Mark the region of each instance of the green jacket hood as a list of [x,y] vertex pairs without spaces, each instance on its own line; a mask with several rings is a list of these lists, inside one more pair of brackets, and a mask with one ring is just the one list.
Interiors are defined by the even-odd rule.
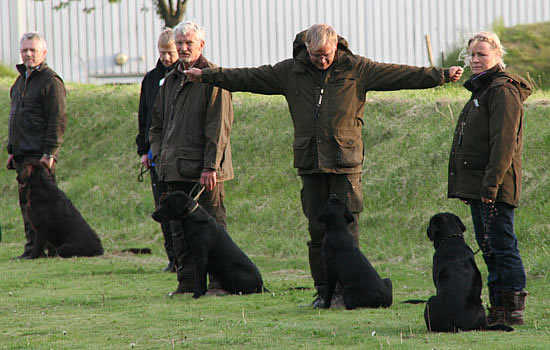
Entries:
[[464,87],[470,91],[473,92],[485,89],[489,83],[492,86],[498,86],[507,84],[511,84],[516,87],[520,95],[522,103],[531,95],[532,91],[530,84],[521,76],[504,71],[501,67],[495,67],[477,75],[474,75],[464,83]]

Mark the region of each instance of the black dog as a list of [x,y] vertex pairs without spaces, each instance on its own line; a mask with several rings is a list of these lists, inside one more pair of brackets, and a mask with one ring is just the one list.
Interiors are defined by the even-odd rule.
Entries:
[[183,191],[177,191],[171,193],[161,200],[160,206],[152,215],[154,220],[160,222],[170,220],[181,220],[187,242],[194,262],[195,276],[193,297],[198,298],[206,293],[207,287],[207,273],[211,273],[219,279],[223,289],[233,294],[241,294],[258,293],[264,290],[261,274],[256,266],[236,244],[231,238],[225,229],[216,222],[199,204]]
[[64,192],[60,190],[52,179],[48,169],[37,160],[26,161],[18,178],[20,186],[20,190],[26,190],[27,200],[26,215],[37,234],[29,258],[34,259],[43,256],[45,247],[54,247],[54,254],[49,250],[50,255],[58,255],[65,258],[75,256],[95,256],[102,255],[104,251],[99,237],[84,219]]
[[351,233],[348,229],[348,224],[354,221],[354,217],[343,202],[338,199],[335,195],[331,195],[320,216],[320,220],[325,223],[326,234],[323,242],[322,255],[326,267],[328,283],[324,297],[324,307],[329,309],[337,281],[343,289],[343,297],[346,308],[351,309],[359,307],[389,307],[392,303],[392,284],[389,278],[382,279],[367,259],[358,248]]
[[482,281],[480,272],[475,262],[473,252],[464,240],[463,233],[466,229],[464,225],[456,215],[449,213],[438,213],[431,218],[427,231],[428,238],[434,242],[435,252],[433,258],[433,280],[437,291],[437,295],[430,297],[425,308],[424,317],[428,331],[445,332],[451,332],[487,329],[487,322],[481,299]]

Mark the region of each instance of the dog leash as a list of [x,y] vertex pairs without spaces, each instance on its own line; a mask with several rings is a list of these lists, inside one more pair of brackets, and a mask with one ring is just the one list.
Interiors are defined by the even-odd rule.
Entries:
[[[190,197],[191,195],[195,201],[199,201],[198,200],[200,196],[203,192],[205,189],[205,187],[199,184],[201,183],[197,182],[192,188],[190,192],[189,193]],[[193,192],[195,192],[196,191],[199,186],[200,188],[195,196],[193,196]]]
[[490,240],[489,232],[493,219],[499,214],[494,203],[482,203],[482,208],[481,212],[482,216],[483,226],[482,240],[478,249],[474,254],[477,254],[480,250],[486,258],[492,257],[493,253]]
[[[198,199],[205,189],[205,187],[201,185],[199,184],[201,183],[196,183],[192,188],[189,193],[189,196],[192,196],[194,201],[195,201],[195,205],[189,211],[188,215],[192,214],[199,206]],[[197,194],[193,197],[192,193],[196,191],[199,186],[200,186],[200,190],[198,190]]]
[[138,182],[143,182],[144,180],[144,174],[146,174],[149,170],[149,168],[144,167],[144,165],[142,164],[140,169],[140,173],[139,173],[137,178]]

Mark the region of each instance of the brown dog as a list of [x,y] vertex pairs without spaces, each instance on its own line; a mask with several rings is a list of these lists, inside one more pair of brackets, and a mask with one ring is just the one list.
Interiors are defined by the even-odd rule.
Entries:
[[62,257],[83,256],[93,256],[102,255],[104,251],[100,239],[96,233],[87,223],[64,192],[60,190],[52,179],[48,170],[39,160],[30,160],[25,163],[22,171],[17,178],[21,188],[25,190],[27,194],[28,202],[26,210],[27,216],[36,232],[34,244],[31,252],[30,259],[42,257],[46,246],[54,248],[57,255]]

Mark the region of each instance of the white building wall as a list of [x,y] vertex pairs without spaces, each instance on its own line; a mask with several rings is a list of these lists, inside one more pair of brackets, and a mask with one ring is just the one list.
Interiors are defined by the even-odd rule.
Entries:
[[[550,0],[236,0],[189,0],[185,19],[193,19],[206,27],[207,34],[204,54],[210,60],[222,66],[231,67],[254,66],[276,62],[291,56],[295,34],[315,23],[329,23],[349,41],[352,51],[378,61],[419,65],[429,65],[425,39],[426,34],[430,35],[435,61],[439,61],[443,53],[462,43],[471,33],[489,28],[497,20],[502,20],[505,26],[550,20]],[[20,62],[18,50],[20,35],[27,31],[38,31],[44,34],[48,45],[48,62],[66,81],[98,83],[107,82],[139,82],[146,71],[154,67],[157,59],[156,40],[164,24],[155,12],[152,0],[122,0],[116,4],[111,4],[106,0],[63,1],[59,0],[0,0],[0,62],[11,65]],[[121,52],[128,56],[128,62],[121,66],[115,64],[114,56]],[[62,2],[70,4],[59,10],[52,10]]]

